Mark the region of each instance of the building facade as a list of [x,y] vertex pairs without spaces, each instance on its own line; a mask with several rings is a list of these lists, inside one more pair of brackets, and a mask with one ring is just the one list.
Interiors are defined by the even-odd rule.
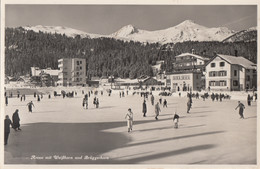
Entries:
[[201,80],[202,75],[201,72],[177,72],[173,73],[168,73],[166,77],[167,77],[166,82],[166,86],[171,88],[172,93],[173,92],[184,91],[197,90],[197,91],[202,89],[203,87],[202,78]]
[[193,53],[185,53],[175,56],[175,62],[173,63],[173,67],[175,71],[188,71],[193,70],[204,71],[204,66],[209,60],[209,58],[204,57],[197,55]]
[[86,83],[86,61],[85,59],[77,58],[64,58],[58,60],[58,67],[59,69],[58,80],[57,84],[60,86],[84,86]]
[[242,90],[251,89],[254,87],[258,87],[254,83],[255,79],[252,79],[255,77],[256,71],[256,64],[255,64],[243,57],[239,57],[227,55],[223,55],[217,54],[206,66],[206,88],[210,90],[238,91]]
[[57,85],[58,77],[59,70],[57,68],[57,70],[49,68],[43,69],[38,68],[40,67],[31,67],[31,83],[35,85],[36,86],[47,87],[51,86],[55,86]]

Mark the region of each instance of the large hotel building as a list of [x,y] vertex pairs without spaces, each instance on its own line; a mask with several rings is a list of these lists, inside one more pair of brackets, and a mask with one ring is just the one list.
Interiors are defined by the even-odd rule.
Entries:
[[86,61],[85,59],[77,58],[64,58],[58,60],[58,66],[59,70],[57,86],[84,86],[86,83]]

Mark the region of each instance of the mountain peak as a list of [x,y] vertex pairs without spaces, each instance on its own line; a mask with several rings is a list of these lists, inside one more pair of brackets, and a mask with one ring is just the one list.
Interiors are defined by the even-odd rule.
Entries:
[[123,27],[119,30],[116,32],[112,34],[112,36],[121,37],[129,36],[130,35],[136,33],[140,32],[139,31],[136,27],[130,24],[128,25],[127,25]]

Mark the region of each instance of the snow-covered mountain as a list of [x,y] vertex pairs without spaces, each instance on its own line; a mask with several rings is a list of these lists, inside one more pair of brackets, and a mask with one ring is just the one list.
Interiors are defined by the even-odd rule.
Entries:
[[197,24],[190,20],[187,20],[173,27],[168,28],[166,29],[154,31],[149,31],[138,29],[131,25],[128,25],[122,28],[118,31],[110,35],[113,38],[126,40],[126,39],[135,41],[144,42],[154,43],[158,42],[163,44],[168,43],[172,43],[188,41],[221,41],[226,38],[234,34],[236,32],[231,30],[225,27],[211,28],[210,28]]
[[223,42],[248,42],[257,41],[257,27],[252,27],[246,30],[243,30],[238,32],[223,40]]
[[30,26],[22,27],[26,30],[31,30],[37,32],[41,31],[41,32],[54,34],[55,33],[60,34],[64,34],[69,37],[74,37],[78,35],[79,35],[83,38],[99,38],[104,36],[102,35],[94,34],[86,33],[86,32],[71,28],[60,26],[46,26],[39,25],[35,26]]
[[126,41],[131,41],[129,40],[138,41],[144,43],[148,42],[151,43],[156,43],[158,42],[162,44],[168,43],[172,43],[188,41],[222,41],[237,32],[228,29],[228,28],[224,27],[210,28],[197,24],[190,20],[187,20],[177,25],[166,29],[153,31],[142,30],[135,27],[131,25],[124,26],[119,30],[109,35],[101,35],[88,33],[78,30],[66,27],[54,26],[42,26],[40,25],[32,27],[22,27],[27,30],[32,30],[36,32],[43,31],[41,32],[65,34],[70,37],[74,37],[79,34],[82,38],[99,38],[103,37],[112,38],[118,39]]

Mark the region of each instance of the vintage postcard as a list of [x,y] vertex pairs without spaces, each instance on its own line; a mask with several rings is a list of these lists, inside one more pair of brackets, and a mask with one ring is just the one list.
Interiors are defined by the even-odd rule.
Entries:
[[51,166],[56,167],[151,168],[164,168],[215,167],[220,168],[231,167],[258,168],[257,140],[258,64],[258,35],[259,7],[257,1],[240,2],[234,1],[217,2],[213,1],[192,2],[188,1],[153,1],[149,2],[111,1],[11,1],[1,2],[1,157],[1,168],[46,167]]

